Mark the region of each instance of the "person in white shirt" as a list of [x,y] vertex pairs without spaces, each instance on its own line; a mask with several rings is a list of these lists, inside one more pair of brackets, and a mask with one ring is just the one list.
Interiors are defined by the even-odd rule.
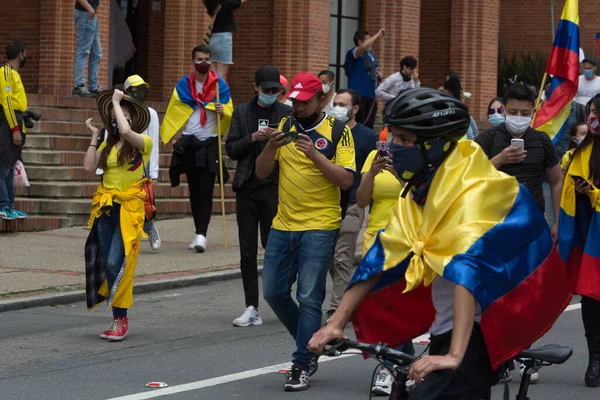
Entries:
[[583,74],[579,78],[578,92],[575,98],[575,102],[583,106],[585,106],[596,94],[600,93],[600,77],[595,73],[597,64],[596,60],[587,56],[581,63],[583,71]]
[[331,111],[334,107],[333,102],[336,95],[335,89],[335,75],[332,71],[328,70],[323,70],[319,73],[318,77],[321,81],[323,86],[323,92],[326,95],[325,100],[326,105],[323,110],[327,115],[331,115]]
[[405,56],[400,62],[400,71],[389,76],[376,88],[375,92],[378,99],[386,101],[386,102],[396,97],[401,92],[407,89],[417,88],[420,87],[420,82],[418,78],[417,65],[417,60],[411,56]]
[[[157,112],[153,108],[148,107],[150,114],[150,123],[147,130],[142,133],[151,138],[154,144],[151,154],[149,163],[145,167],[147,176],[151,181],[154,186],[157,182],[159,171],[159,142],[160,144],[159,132],[160,126]],[[144,81],[139,75],[133,75],[128,77],[123,86],[125,93],[142,102],[145,102],[146,90],[149,89],[149,84]],[[153,250],[159,250],[161,243],[161,239],[159,233],[154,224],[153,220],[146,220],[144,226],[144,232],[147,234],[150,245]],[[98,168],[96,172],[97,175],[103,175],[103,170]],[[108,137],[106,128],[104,131],[104,141]]]

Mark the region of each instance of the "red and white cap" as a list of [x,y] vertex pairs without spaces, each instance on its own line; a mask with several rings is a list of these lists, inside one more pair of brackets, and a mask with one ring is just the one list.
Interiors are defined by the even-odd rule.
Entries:
[[301,101],[308,101],[316,94],[323,91],[322,83],[316,75],[306,72],[302,72],[293,77],[290,90],[285,97]]

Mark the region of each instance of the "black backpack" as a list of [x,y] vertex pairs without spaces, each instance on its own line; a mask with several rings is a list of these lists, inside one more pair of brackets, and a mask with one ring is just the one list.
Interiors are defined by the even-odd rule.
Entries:
[[[344,131],[346,127],[345,123],[334,119],[332,130],[332,142],[336,150],[343,135]],[[351,192],[351,189],[345,190],[340,188],[340,192],[341,196],[340,199],[341,215],[342,221],[345,217],[347,212]],[[283,132],[289,132],[293,126],[292,121],[293,116],[289,116],[286,120],[283,127]]]

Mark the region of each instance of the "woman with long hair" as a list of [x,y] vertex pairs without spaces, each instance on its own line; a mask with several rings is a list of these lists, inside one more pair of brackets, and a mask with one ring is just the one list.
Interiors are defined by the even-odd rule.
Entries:
[[587,135],[588,129],[587,122],[581,122],[576,124],[571,128],[570,137],[569,147],[567,152],[562,156],[560,165],[565,173],[570,163],[573,153],[579,144],[581,144]]
[[219,74],[223,79],[227,80],[227,75],[230,65],[233,64],[232,51],[232,33],[237,29],[234,18],[233,12],[241,6],[247,0],[203,0],[208,14],[214,21],[210,37],[209,46],[211,57],[211,69]]
[[95,171],[98,166],[103,170],[102,181],[94,195],[89,223],[90,233],[85,246],[86,272],[86,290],[88,310],[105,300],[112,309],[113,317],[113,325],[99,336],[112,341],[122,341],[128,334],[127,312],[133,301],[133,283],[139,250],[141,237],[147,237],[143,231],[146,193],[143,188],[147,180],[145,169],[151,154],[153,143],[150,137],[142,134],[147,128],[150,122],[150,114],[148,108],[142,103],[118,90],[109,90],[99,93],[96,100],[100,116],[108,132],[107,140],[98,145],[102,138],[98,129],[93,126],[91,117],[85,123],[93,135],[84,160],[84,168],[88,171]]
[[[450,72],[446,75],[446,79],[442,87],[438,88],[438,90],[445,92],[451,95],[465,104],[465,98],[467,97],[463,91],[459,75],[455,72]],[[471,140],[475,138],[478,134],[478,128],[475,119],[472,117],[470,117],[470,124],[466,134],[464,138]]]
[[559,222],[559,250],[562,258],[568,262],[568,268],[573,292],[582,295],[581,303],[582,317],[589,354],[589,363],[585,375],[585,384],[590,387],[600,387],[600,253],[598,243],[600,231],[600,220],[598,216],[600,211],[599,195],[600,185],[600,94],[594,97],[587,106],[588,116],[587,120],[588,134],[574,151],[567,169],[563,189]]

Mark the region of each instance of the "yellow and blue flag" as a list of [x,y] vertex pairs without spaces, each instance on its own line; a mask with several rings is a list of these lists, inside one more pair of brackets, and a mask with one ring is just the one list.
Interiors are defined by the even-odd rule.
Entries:
[[549,59],[545,72],[553,76],[549,92],[547,93],[546,100],[536,114],[533,127],[538,130],[546,132],[556,145],[566,130],[571,108],[571,102],[577,93],[579,78],[579,55],[580,41],[578,0],[566,0],[558,27]]
[[195,110],[199,107],[203,107],[202,111],[207,110],[215,111],[215,106],[217,102],[216,90],[218,86],[219,94],[219,100],[224,108],[224,115],[221,119],[221,123],[219,135],[226,135],[229,129],[233,112],[233,105],[230,93],[230,89],[226,82],[215,72],[209,71],[207,79],[203,86],[203,93],[199,94],[195,93],[195,72],[190,75],[182,77],[177,84],[174,90],[162,123],[160,130],[160,135],[164,143],[167,143],[186,123]]
[[[558,245],[561,257],[567,262],[570,283],[573,293],[581,294],[600,300],[600,246],[597,245],[600,241],[600,190],[591,177],[589,166],[593,146],[591,142],[585,147],[574,152],[565,177],[561,202],[561,208],[559,216],[559,241]],[[595,189],[588,191],[586,195],[577,195],[575,191],[575,177],[584,177]]]
[[351,285],[367,280],[376,275],[380,277],[372,292],[367,296],[353,317],[353,324],[359,341],[383,342],[396,346],[406,342],[428,331],[434,320],[435,312],[431,298],[431,283],[439,276],[469,289],[483,310],[481,324],[493,369],[523,350],[548,331],[570,301],[571,293],[565,282],[567,278],[566,267],[553,244],[548,224],[527,189],[519,184],[516,179],[496,170],[479,146],[469,140],[458,144],[437,171],[431,184],[427,201],[422,208],[409,198],[400,198],[387,227],[379,233],[375,243],[366,254],[351,281]]

